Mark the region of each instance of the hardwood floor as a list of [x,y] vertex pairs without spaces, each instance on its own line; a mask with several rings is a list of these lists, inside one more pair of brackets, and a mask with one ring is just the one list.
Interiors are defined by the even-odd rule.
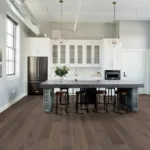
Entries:
[[121,115],[116,114],[112,112],[112,108],[111,107],[108,114],[101,111],[97,114],[93,113],[91,110],[89,114],[75,114],[72,108],[69,109],[70,113],[67,115],[63,114],[62,108],[59,109],[59,113],[58,115],[46,113],[43,112],[42,97],[40,96],[30,96],[24,98],[19,102],[0,115],[0,150],[150,150],[150,97],[146,96],[140,96],[139,105],[139,109],[138,113],[132,113]]

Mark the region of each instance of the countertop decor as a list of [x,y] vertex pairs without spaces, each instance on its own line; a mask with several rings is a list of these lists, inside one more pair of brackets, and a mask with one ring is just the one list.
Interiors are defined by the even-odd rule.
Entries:
[[65,66],[61,67],[56,67],[55,73],[57,77],[58,75],[60,78],[61,83],[63,79],[63,77],[64,77],[68,74],[69,68],[66,67],[68,66]]

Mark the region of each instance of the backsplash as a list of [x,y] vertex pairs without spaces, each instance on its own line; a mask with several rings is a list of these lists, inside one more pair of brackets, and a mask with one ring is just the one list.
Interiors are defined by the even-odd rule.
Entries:
[[[80,78],[95,77],[100,77],[101,73],[101,69],[99,68],[87,68],[83,67],[79,68],[81,67],[77,67],[75,68],[71,67],[66,77],[67,79],[67,77],[70,78],[71,77],[76,78]],[[55,72],[55,68],[51,68],[50,72],[50,76],[48,77],[52,78],[56,77]]]

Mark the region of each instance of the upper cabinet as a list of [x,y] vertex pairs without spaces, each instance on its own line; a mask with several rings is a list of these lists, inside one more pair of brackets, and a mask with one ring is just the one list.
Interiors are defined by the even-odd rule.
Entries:
[[102,65],[105,70],[121,70],[122,64],[121,65],[122,59],[122,52],[121,41],[119,40],[117,40],[117,44],[113,44],[113,39],[104,39],[103,42],[102,46],[103,48],[101,58]]
[[50,44],[51,46],[50,39],[48,38],[26,38],[26,50],[27,56],[48,56],[50,55],[50,51],[51,47]]
[[77,55],[78,53],[77,60],[78,60],[77,63],[79,64],[83,64],[83,46],[82,45],[78,45],[77,48]]
[[70,67],[101,67],[100,55],[101,45],[101,41],[95,40],[69,40],[63,45],[56,45],[54,40],[53,42],[52,40],[52,59],[53,61],[52,66],[63,65],[65,64],[66,65]]
[[87,64],[91,64],[92,62],[92,47],[93,46],[90,45],[86,46],[86,62]]
[[69,59],[70,57],[69,62],[71,64],[75,64],[75,46],[74,45],[70,45],[69,50],[70,48],[69,55]]
[[57,45],[53,45],[52,48],[52,53],[53,59],[53,63],[56,64],[58,63],[58,46]]
[[62,64],[66,64],[66,46],[65,45],[61,45],[60,48],[60,63]]

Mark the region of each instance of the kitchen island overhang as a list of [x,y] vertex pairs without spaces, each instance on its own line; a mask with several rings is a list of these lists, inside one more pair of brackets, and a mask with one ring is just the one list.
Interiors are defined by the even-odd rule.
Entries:
[[137,111],[138,109],[138,88],[144,88],[144,84],[140,83],[137,82],[139,81],[135,81],[117,80],[101,80],[97,81],[81,80],[76,81],[74,80],[65,80],[61,82],[62,81],[56,80],[48,80],[44,82],[39,86],[44,90],[43,102],[44,106],[45,113],[46,112],[51,112],[54,100],[54,88],[115,88],[123,90],[126,90],[128,93],[128,99],[130,106],[130,107],[132,111]]

